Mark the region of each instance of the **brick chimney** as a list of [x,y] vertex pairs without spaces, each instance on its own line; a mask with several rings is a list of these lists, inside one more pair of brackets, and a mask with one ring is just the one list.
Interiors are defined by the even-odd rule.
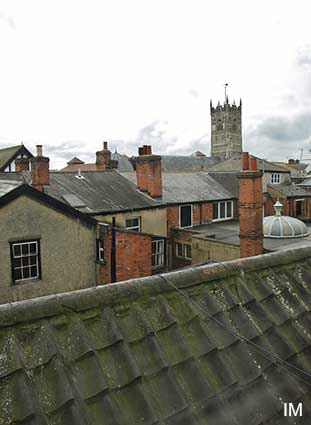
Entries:
[[139,155],[136,160],[136,171],[137,185],[138,189],[149,194],[151,197],[158,198],[162,197],[162,183],[161,160],[161,156],[152,154],[152,149],[150,145],[146,145],[138,148],[138,153]]
[[37,145],[36,148],[37,150],[36,157],[31,158],[31,166],[32,186],[41,191],[43,191],[43,185],[49,185],[49,158],[43,156],[42,145]]
[[249,152],[243,152],[242,157],[242,171],[238,174],[239,188],[239,209],[240,231],[240,258],[259,255],[263,253],[263,205],[262,182],[262,172],[257,169],[257,163],[256,158],[249,158]]
[[108,142],[104,140],[103,144],[103,148],[101,151],[97,151],[96,154],[96,168],[98,171],[102,171],[107,169],[111,169],[112,167],[111,152],[108,148]]
[[17,158],[15,161],[15,170],[16,172],[29,171],[29,158]]

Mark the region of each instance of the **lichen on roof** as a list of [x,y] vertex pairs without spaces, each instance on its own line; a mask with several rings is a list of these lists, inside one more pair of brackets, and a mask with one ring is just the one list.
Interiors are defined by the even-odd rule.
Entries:
[[[245,342],[244,337],[296,366],[310,372],[311,335],[310,331],[311,315],[311,249],[300,249],[213,265],[208,265],[167,274],[4,305],[0,307],[0,424],[125,425],[129,424],[190,425],[261,425],[290,423],[283,415],[283,402],[302,402],[304,424],[311,420],[310,387],[297,380],[278,365],[274,359],[265,357]],[[167,281],[176,286],[186,297],[172,288]]]

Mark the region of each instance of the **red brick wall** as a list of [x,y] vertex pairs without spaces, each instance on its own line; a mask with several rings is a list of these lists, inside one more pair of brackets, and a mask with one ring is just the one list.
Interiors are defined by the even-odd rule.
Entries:
[[212,221],[213,217],[213,203],[205,203],[207,204],[202,204],[202,223],[208,223],[208,222]]
[[29,158],[19,158],[15,160],[15,168],[16,172],[27,171],[29,171]]
[[167,225],[168,235],[169,233],[171,228],[175,227],[179,227],[179,208],[178,206],[175,206],[171,207],[167,207]]
[[137,158],[136,167],[137,186],[140,190],[148,193],[152,197],[162,197],[162,180],[161,161],[161,157],[156,155],[151,155],[149,156],[141,156]]
[[152,275],[152,266],[151,249],[152,237],[135,232],[126,232],[116,231],[116,281],[121,281],[133,278],[148,276]]
[[239,208],[240,230],[240,254],[241,258],[263,254],[263,215],[262,211],[263,205],[262,182],[262,172],[254,171],[244,170],[239,176]]

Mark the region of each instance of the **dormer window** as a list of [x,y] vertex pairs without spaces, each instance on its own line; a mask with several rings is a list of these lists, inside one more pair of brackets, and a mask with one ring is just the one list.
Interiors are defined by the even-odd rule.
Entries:
[[273,184],[280,184],[281,180],[280,174],[278,173],[272,173],[270,179],[270,183]]

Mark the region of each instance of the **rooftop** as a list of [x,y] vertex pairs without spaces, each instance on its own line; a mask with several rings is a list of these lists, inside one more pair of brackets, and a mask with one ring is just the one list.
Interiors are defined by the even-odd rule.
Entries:
[[215,265],[203,266],[173,273],[8,304],[0,306],[0,347],[1,359],[0,382],[0,423],[6,424],[121,425],[145,424],[188,425],[259,425],[284,424],[283,401],[302,402],[304,424],[311,420],[310,387],[297,379],[297,371],[284,365],[283,360],[305,371],[310,371],[311,254],[309,248],[267,255]]
[[[228,190],[208,173],[199,172],[195,173],[196,172],[174,173],[162,172],[162,198],[160,202],[170,204],[178,203],[197,202],[209,201],[225,199],[231,199],[236,196]],[[136,184],[136,173],[122,173],[122,175],[128,179],[134,184]]]
[[[215,165],[209,168],[209,172],[225,172],[223,171],[232,172],[239,172],[242,168],[242,154],[236,154],[230,158]],[[268,172],[288,173],[290,171],[282,167],[273,163],[260,158],[253,156],[255,155],[250,155],[250,158],[257,158],[257,165],[258,169]]]
[[[182,229],[188,231],[205,238],[213,238],[213,239],[224,243],[238,246],[240,245],[239,232],[239,222],[235,220],[228,221],[216,222],[194,226],[189,229]],[[264,249],[267,251],[277,251],[308,246],[311,247],[311,226],[306,225],[309,233],[307,237],[293,237],[286,239],[274,239],[264,238]]]

